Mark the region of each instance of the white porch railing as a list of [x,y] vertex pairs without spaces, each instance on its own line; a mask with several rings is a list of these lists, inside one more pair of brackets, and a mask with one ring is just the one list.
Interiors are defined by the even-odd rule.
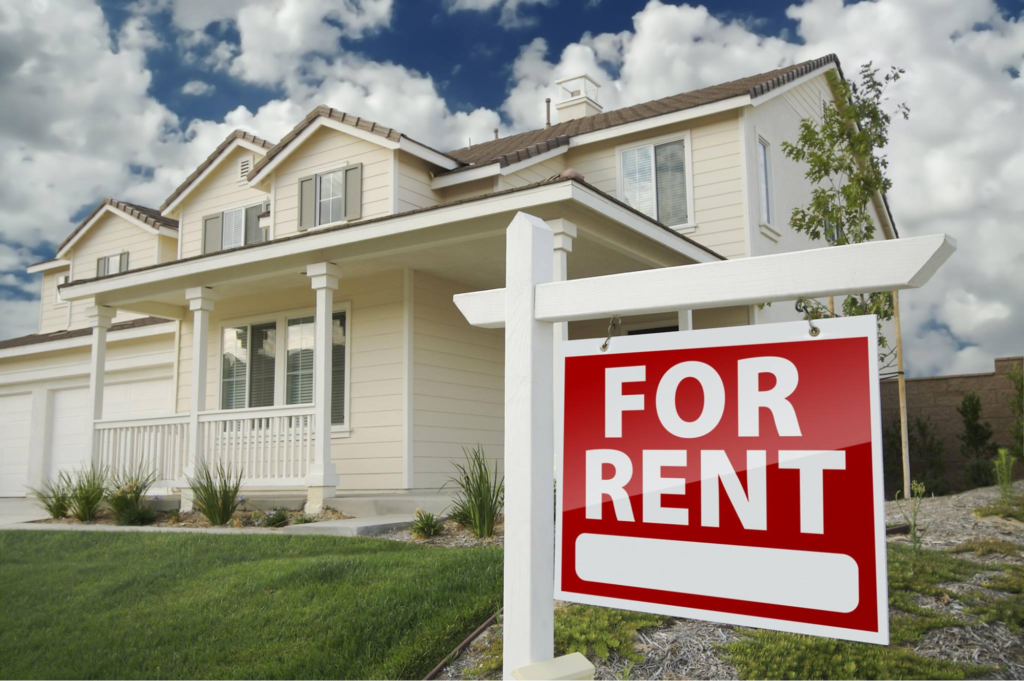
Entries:
[[[222,463],[234,474],[241,473],[244,485],[251,486],[301,485],[314,458],[314,405],[308,405],[204,412],[198,415],[202,458],[212,467]],[[189,462],[189,414],[140,419],[96,421],[95,428],[97,463],[111,471],[134,470],[140,467],[156,475],[155,487],[177,487],[184,483],[185,470]]]
[[200,413],[199,418],[204,459],[212,466],[223,463],[234,473],[241,472],[244,483],[265,483],[298,482],[305,477],[313,457],[314,429],[314,405],[299,405],[294,406]]
[[188,442],[189,436],[188,415],[173,415],[142,419],[98,421],[94,424],[99,466],[112,471],[119,471],[140,469],[154,473],[157,480],[154,486],[163,487],[181,479],[189,449]]

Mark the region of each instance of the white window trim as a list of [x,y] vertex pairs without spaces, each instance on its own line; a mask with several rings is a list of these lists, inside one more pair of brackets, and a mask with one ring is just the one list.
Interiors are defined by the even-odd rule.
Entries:
[[[236,248],[247,245],[244,240],[245,238],[245,216],[244,211],[249,208],[255,206],[265,206],[269,198],[255,200],[251,198],[242,202],[237,202],[224,208],[220,211],[222,228],[221,250],[227,250],[230,248]],[[223,234],[224,217],[227,212],[237,211],[238,210],[243,210],[242,223],[242,232],[243,242],[240,246],[224,247]],[[271,240],[268,229],[268,234],[265,241]],[[214,212],[207,217],[217,215]]]
[[[121,274],[120,265],[120,259],[121,255],[128,252],[125,248],[117,252],[101,256],[96,259],[104,259],[109,263],[110,258],[116,258],[118,262],[118,271],[113,273],[106,272],[101,276],[109,276],[112,274]],[[132,263],[129,261],[129,270]],[[107,268],[109,271],[109,264]],[[130,254],[129,259],[130,261]]]
[[[684,142],[684,153],[686,166],[687,214],[687,223],[667,226],[681,233],[691,233],[697,229],[694,212],[693,167],[692,154],[691,130],[687,130],[631,143],[616,146],[617,198],[624,203],[624,176],[622,162],[623,152],[646,147],[651,147],[652,164],[654,161],[654,146],[681,140]],[[657,211],[657,183],[656,172],[651,172],[654,179],[654,206]]]
[[60,291],[61,279],[64,278],[66,283],[71,282],[70,273],[66,273],[62,274],[58,274],[54,275],[54,307],[65,307],[69,305],[69,302],[60,298]]
[[[757,134],[756,141],[754,165],[757,179],[757,205],[759,229],[762,235],[774,241],[778,241],[782,234],[772,225],[777,208],[774,193],[774,181],[772,145],[763,135]],[[766,162],[767,187],[763,186],[765,180],[760,171],[760,158],[762,144],[767,148]],[[763,214],[761,202],[761,194],[763,188],[767,197],[769,217],[767,221]]]
[[[315,203],[314,226],[306,231],[310,231],[318,229],[334,227],[348,224],[350,220],[341,220],[322,224],[319,222],[320,214],[320,184],[319,179],[321,175],[328,174],[333,172],[342,170],[352,163],[349,161],[344,161],[340,165],[336,162],[322,165],[311,169],[314,179]],[[343,183],[343,198],[346,190]],[[392,191],[398,191],[394,187]],[[308,175],[303,175],[303,177],[308,177]]]
[[[222,376],[223,332],[226,328],[245,326],[249,328],[248,348],[251,353],[251,326],[276,321],[278,339],[275,357],[275,384],[274,407],[286,406],[287,323],[289,319],[315,316],[315,307],[310,307],[222,320],[217,325],[216,382],[216,408],[208,411],[224,413],[253,410],[249,406],[250,393],[249,376],[251,369],[251,362],[247,362],[245,405],[243,409],[222,409],[222,400],[223,380]],[[345,312],[346,335],[345,356],[346,368],[345,385],[344,424],[331,424],[332,438],[342,438],[351,436],[351,378],[352,368],[351,353],[352,349],[351,336],[352,317],[350,300],[336,302],[333,306],[332,313]]]

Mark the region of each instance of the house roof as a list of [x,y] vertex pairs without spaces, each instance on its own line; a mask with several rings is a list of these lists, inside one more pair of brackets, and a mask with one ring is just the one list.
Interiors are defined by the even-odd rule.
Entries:
[[273,143],[241,130],[234,130],[221,143],[168,197],[160,207],[160,211],[164,210],[192,185],[200,175],[215,162],[224,151],[236,140],[242,140],[266,149],[274,147]]
[[828,64],[840,65],[835,54],[830,55],[721,84],[573,120],[448,152],[449,156],[467,165],[444,174],[456,173],[471,168],[498,163],[504,166],[565,144],[572,137],[717,102],[739,96],[748,95],[754,99]]
[[[0,350],[60,340],[92,335],[92,327],[41,334],[32,334],[24,336],[0,341]],[[172,320],[150,316],[110,325],[109,331],[114,332],[126,329],[138,328],[157,324],[168,323]]]
[[403,137],[429,150],[453,160],[451,156],[419,142],[392,128],[381,125],[372,121],[325,106],[321,105],[313,110],[261,158],[254,165],[247,177],[250,181],[258,175],[263,168],[282,152],[307,128],[319,118],[324,117],[378,136],[395,143],[399,143]]
[[71,243],[86,226],[103,210],[108,206],[123,212],[155,229],[163,227],[178,230],[178,221],[163,216],[159,211],[144,206],[117,200],[108,197],[103,199],[77,227],[60,244],[56,250],[58,254]]
[[[710,248],[657,221],[633,207],[604,192],[583,180],[576,174],[571,175],[564,173],[536,182],[521,186],[437,204],[390,215],[385,215],[354,221],[340,225],[302,232],[262,242],[245,245],[212,253],[192,256],[169,262],[157,264],[105,276],[104,279],[111,280],[144,271],[173,266],[221,255],[226,252],[230,252],[269,247],[289,241],[312,237],[324,233],[342,230],[433,211],[453,206],[475,202],[523,191],[546,185],[574,181],[610,201],[693,246],[721,260],[727,259]],[[71,287],[97,280],[95,278],[75,279],[64,286]]]

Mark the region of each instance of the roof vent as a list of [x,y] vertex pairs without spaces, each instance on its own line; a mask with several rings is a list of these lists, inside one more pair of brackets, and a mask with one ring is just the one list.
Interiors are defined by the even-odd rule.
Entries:
[[603,109],[598,100],[600,85],[592,78],[584,74],[555,81],[559,88],[559,100],[556,106],[559,117],[559,122],[565,122],[601,113]]
[[239,182],[244,182],[246,179],[253,166],[253,160],[251,155],[247,155],[242,157],[239,162]]

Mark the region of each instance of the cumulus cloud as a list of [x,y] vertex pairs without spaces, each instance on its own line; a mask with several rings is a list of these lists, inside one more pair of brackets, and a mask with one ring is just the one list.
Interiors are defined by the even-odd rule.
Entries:
[[202,96],[212,94],[215,90],[215,86],[199,80],[193,80],[186,83],[181,89],[182,94],[194,96]]
[[522,13],[523,8],[533,5],[539,5],[543,6],[553,4],[554,0],[449,0],[448,5],[449,13],[465,11],[487,12],[499,8],[499,25],[508,29],[522,28],[532,26],[537,23],[537,17]]

